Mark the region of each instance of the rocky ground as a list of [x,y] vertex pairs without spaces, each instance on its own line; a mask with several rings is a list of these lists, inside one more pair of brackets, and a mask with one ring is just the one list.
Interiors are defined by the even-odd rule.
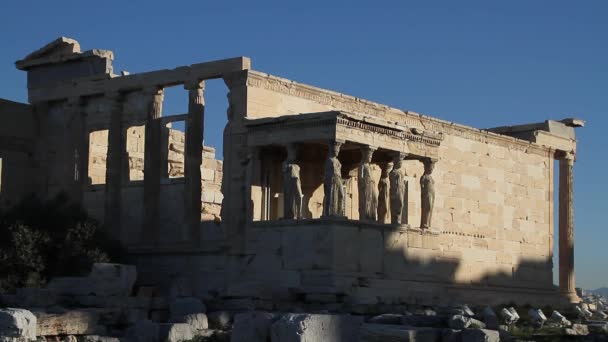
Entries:
[[95,264],[88,277],[55,278],[43,289],[19,289],[16,294],[0,294],[0,341],[81,341],[92,342],[213,341],[253,342],[380,341],[604,341],[608,341],[608,300],[599,296],[586,296],[583,303],[561,313],[548,308],[512,307],[476,307],[457,305],[429,307],[410,305],[384,307],[386,313],[370,315],[373,310],[322,310],[323,304],[312,311],[305,303],[262,311],[235,308],[228,304],[223,309],[220,301],[203,301],[182,289],[172,290],[167,295],[160,295],[155,287],[139,287],[133,296],[136,273],[135,267],[115,264]]

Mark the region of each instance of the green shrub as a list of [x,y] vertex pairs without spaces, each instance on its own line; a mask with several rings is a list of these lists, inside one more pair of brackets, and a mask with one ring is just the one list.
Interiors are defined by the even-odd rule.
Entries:
[[0,215],[0,292],[7,292],[19,287],[42,287],[48,279],[58,276],[86,275],[94,262],[120,262],[123,258],[123,253],[119,243],[108,236],[95,221],[88,217],[83,208],[69,201],[64,193],[51,200],[43,202],[33,197],[27,199]]

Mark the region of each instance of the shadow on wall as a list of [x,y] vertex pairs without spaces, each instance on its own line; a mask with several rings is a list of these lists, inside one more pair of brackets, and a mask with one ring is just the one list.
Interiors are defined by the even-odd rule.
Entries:
[[441,252],[437,250],[407,247],[403,250],[385,249],[383,257],[383,272],[358,278],[359,283],[354,292],[364,302],[376,293],[387,297],[386,301],[403,301],[409,303],[427,304],[431,305],[465,303],[484,305],[497,305],[511,303],[537,305],[537,306],[548,305],[557,306],[567,302],[567,297],[560,294],[558,287],[553,284],[552,269],[552,260],[547,257],[531,259],[514,253],[511,257],[518,261],[507,263],[501,263],[500,257],[493,256],[500,253],[470,247],[466,247],[457,252]]
[[0,209],[9,207],[17,203],[35,190],[34,173],[34,163],[32,159],[35,145],[36,126],[31,106],[26,104],[0,99],[0,144]]

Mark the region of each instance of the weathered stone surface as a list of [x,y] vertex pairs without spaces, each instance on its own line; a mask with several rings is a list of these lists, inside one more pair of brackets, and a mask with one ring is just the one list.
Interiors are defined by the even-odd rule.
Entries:
[[403,319],[404,315],[400,314],[382,314],[370,318],[367,323],[380,324],[401,324]]
[[120,338],[108,336],[91,335],[87,335],[82,337],[82,341],[85,342],[121,342]]
[[575,309],[579,317],[588,319],[592,317],[594,315],[585,307],[583,307],[575,306]]
[[131,265],[107,263],[94,263],[91,272],[88,277],[94,285],[96,295],[105,296],[129,296],[131,293],[137,277],[136,267]]
[[590,332],[595,333],[608,335],[608,323],[595,323],[593,324],[588,324],[587,326]]
[[461,342],[462,340],[462,330],[450,329],[443,329],[442,331],[441,342]]
[[222,330],[230,328],[232,320],[231,314],[226,311],[216,311],[214,312],[210,312],[208,315],[209,327],[212,329],[218,329]]
[[37,318],[28,310],[16,308],[5,308],[0,310],[0,338],[21,338],[27,340],[35,340],[37,333]]
[[194,338],[194,333],[190,325],[185,323],[160,323],[159,326],[159,330],[158,341],[173,342],[180,342]]
[[177,298],[173,300],[170,305],[169,312],[170,310],[170,322],[183,322],[183,317],[189,314],[204,313],[206,312],[206,308],[200,299],[193,297],[188,297],[184,298]]
[[547,319],[541,309],[530,309],[528,312],[531,321],[537,326],[542,327],[543,325]]
[[593,313],[592,318],[598,320],[604,320],[608,319],[608,315],[607,314],[603,312],[598,310]]
[[183,322],[174,322],[177,323],[185,323],[190,325],[194,332],[202,330],[205,330],[209,328],[209,325],[207,315],[203,313],[198,313],[194,314],[188,314],[184,316],[183,317]]
[[588,325],[578,324],[574,324],[569,328],[565,328],[564,331],[566,335],[575,336],[585,336],[589,334],[589,330],[587,326]]
[[439,341],[442,335],[442,331],[438,329],[432,328],[412,327],[381,324],[371,324],[363,324],[360,329],[360,337],[359,341],[364,342],[379,342],[402,341]]
[[462,332],[462,342],[500,342],[499,332],[494,330],[478,329],[464,329]]
[[461,315],[452,315],[448,320],[448,326],[452,329],[458,329],[458,330],[467,328],[471,327],[476,328],[485,328],[485,324],[482,322],[473,318]]
[[571,325],[571,322],[565,318],[562,314],[557,311],[554,310],[552,313],[551,318],[551,320],[560,326],[565,327],[567,327]]
[[86,277],[65,277],[53,278],[48,284],[46,289],[61,295],[78,296],[86,296],[90,295],[103,296],[129,296],[131,292],[137,276],[135,266],[119,264],[105,263],[94,263],[90,274]]
[[501,316],[506,324],[509,325],[515,324],[519,319],[519,315],[517,313],[514,309],[512,310],[509,308],[503,308],[500,313]]
[[134,341],[141,342],[157,342],[159,337],[159,333],[160,327],[158,323],[147,320],[138,321],[137,323],[128,330],[127,335],[128,338]]
[[446,322],[445,318],[439,316],[419,315],[405,315],[402,319],[402,324],[404,325],[418,327],[441,327],[445,326]]
[[347,315],[302,314],[286,314],[271,325],[271,342],[305,342],[328,341],[356,341],[362,319],[358,317]]
[[270,334],[270,328],[275,319],[278,318],[275,314],[268,313],[266,312],[255,311],[235,315],[234,322],[232,327],[231,342],[265,342],[269,340]]
[[81,310],[74,310],[61,313],[53,313],[35,312],[37,319],[37,335],[42,336],[71,335],[104,335],[106,331],[105,327],[100,324],[100,316],[98,312]]
[[484,322],[487,328],[493,330],[498,330],[500,325],[499,322],[498,318],[491,307],[487,306],[483,311],[482,313]]

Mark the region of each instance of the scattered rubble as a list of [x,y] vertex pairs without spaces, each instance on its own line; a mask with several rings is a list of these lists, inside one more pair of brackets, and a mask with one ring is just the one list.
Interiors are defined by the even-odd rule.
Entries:
[[[187,341],[197,337],[202,341],[262,342],[351,341],[442,341],[449,342],[492,341],[585,339],[591,341],[608,341],[608,316],[605,311],[607,302],[602,298],[585,298],[583,303],[558,311],[552,309],[549,320],[540,308],[526,308],[528,314],[520,316],[514,307],[471,307],[467,305],[439,306],[435,308],[412,305],[386,306],[366,311],[354,306],[349,310],[331,303],[300,303],[300,306],[269,307],[266,311],[253,311],[255,301],[249,301],[247,305],[235,305],[244,301],[234,298],[225,301],[203,300],[195,295],[183,284],[173,285],[166,294],[150,286],[134,289],[135,268],[126,265],[96,264],[89,276],[65,278],[52,281],[48,287],[41,289],[20,289],[14,295],[0,295],[1,305],[23,306],[19,309],[0,309],[0,341],[21,342],[39,340],[69,342],[122,342]],[[93,279],[100,279],[93,291],[87,291],[81,286]],[[381,313],[383,308],[392,313]]]

